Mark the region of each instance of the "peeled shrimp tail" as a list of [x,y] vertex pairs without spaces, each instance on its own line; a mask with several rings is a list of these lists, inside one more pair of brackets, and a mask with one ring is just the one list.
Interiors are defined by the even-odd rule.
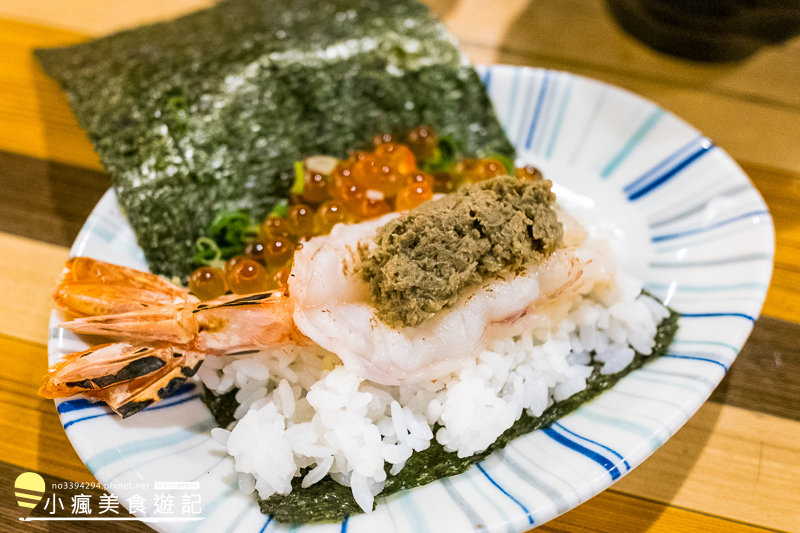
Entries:
[[56,304],[63,311],[72,315],[81,317],[113,314],[140,310],[155,306],[198,301],[185,290],[153,274],[85,257],[76,257],[67,261],[63,278],[54,291],[53,296]]
[[296,328],[293,318],[294,305],[293,300],[284,291],[270,291],[246,295],[230,295],[196,305],[192,313],[198,332],[193,346],[201,352],[219,354],[251,349],[262,349],[288,343],[296,344],[308,341]]

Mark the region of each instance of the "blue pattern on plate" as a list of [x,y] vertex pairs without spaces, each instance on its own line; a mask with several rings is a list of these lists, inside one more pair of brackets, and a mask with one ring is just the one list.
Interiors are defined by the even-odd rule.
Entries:
[[625,160],[633,151],[645,138],[649,132],[653,129],[664,114],[663,109],[657,108],[649,115],[644,120],[641,124],[625,143],[622,147],[609,161],[600,173],[602,178],[608,178]]
[[573,78],[569,77],[566,82],[566,87],[562,94],[557,115],[550,134],[550,137],[545,155],[547,159],[551,159],[555,147],[558,140],[562,125],[564,120],[564,116],[570,99],[573,85]]
[[[199,481],[203,497],[203,522],[158,524],[162,531],[224,531],[237,527],[242,531],[398,531],[472,532],[479,523],[492,530],[523,531],[546,521],[606,488],[626,470],[636,467],[682,425],[706,399],[732,363],[759,312],[771,274],[774,236],[771,219],[762,201],[738,166],[719,148],[688,125],[648,101],[602,83],[561,72],[503,66],[478,68],[509,136],[518,148],[520,162],[540,165],[554,181],[571,180],[606,199],[620,198],[625,216],[634,219],[642,237],[633,243],[645,253],[639,273],[648,289],[683,313],[680,332],[669,354],[624,378],[613,388],[549,428],[526,435],[463,474],[378,501],[378,511],[326,526],[288,528],[260,514],[251,496],[239,494],[232,461],[208,434],[213,422],[191,385],[178,396],[126,420],[109,415],[110,409],[81,399],[57,400],[59,414],[78,453],[101,482],[129,483],[180,480]],[[70,253],[89,256],[143,269],[144,257],[110,190],[87,220]],[[81,340],[58,329],[58,314],[53,314],[48,351],[52,363],[66,353],[84,348]],[[138,491],[150,497],[153,491],[121,488],[116,491],[122,503]],[[571,467],[575,460],[597,465],[591,472]]]
[[[662,235],[656,235],[651,237],[651,242],[656,243],[691,236],[725,226],[740,221],[750,219],[764,215],[769,215],[768,210],[758,210],[742,214],[723,220],[700,227],[690,229],[675,233]],[[758,223],[755,219],[754,223]]]
[[729,367],[722,362],[716,359],[708,357],[704,357],[699,355],[669,353],[664,356],[665,357],[692,360],[703,361],[712,363],[720,366],[727,372]]
[[492,477],[485,469],[482,465],[482,463],[477,463],[475,466],[493,486],[494,486],[503,494],[515,503],[527,516],[529,524],[534,524],[534,520],[531,513],[517,498],[513,496],[496,481]]
[[610,475],[612,480],[616,480],[622,476],[616,464],[601,454],[590,449],[559,433],[551,427],[540,430],[545,434],[557,442],[587,457],[605,468]]
[[620,459],[628,471],[630,470],[630,466],[623,456],[611,448],[607,446],[588,438],[578,434],[570,430],[565,427],[559,422],[554,422],[552,427],[557,428],[579,439],[590,443],[600,447],[606,450]]
[[703,137],[689,143],[678,151],[672,154],[623,189],[628,195],[628,199],[632,201],[637,200],[644,196],[674,177],[711,150],[715,146],[707,139]]
[[550,77],[547,70],[544,74],[536,101],[533,114],[528,131],[527,138],[525,145],[526,149],[531,149],[532,142],[536,131],[545,97],[547,93],[548,85]]

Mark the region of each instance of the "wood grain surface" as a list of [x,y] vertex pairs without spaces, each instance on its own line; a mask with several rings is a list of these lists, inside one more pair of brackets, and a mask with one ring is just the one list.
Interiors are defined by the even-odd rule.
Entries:
[[[603,0],[428,0],[475,62],[516,64],[565,70],[603,80],[641,94],[696,126],[736,159],[762,194],[774,218],[776,237],[775,270],[761,317],[735,364],[710,399],[661,449],[610,489],[539,529],[552,532],[713,532],[800,531],[800,253],[800,39],[765,49],[743,63],[716,65],[690,63],[653,52],[622,32],[609,16]],[[79,228],[110,182],[56,83],[46,77],[31,55],[34,48],[67,45],[143,23],[161,20],[210,4],[210,0],[114,0],[75,0],[71,2],[6,0],[0,7],[0,250],[0,385],[0,483],[4,484],[0,512],[1,531],[109,531],[105,524],[19,522],[11,488],[17,475],[26,470],[41,472],[49,485],[65,481],[92,482],[94,478],[73,451],[51,402],[35,395],[45,369],[50,293]],[[150,531],[142,523],[116,523],[113,531]]]

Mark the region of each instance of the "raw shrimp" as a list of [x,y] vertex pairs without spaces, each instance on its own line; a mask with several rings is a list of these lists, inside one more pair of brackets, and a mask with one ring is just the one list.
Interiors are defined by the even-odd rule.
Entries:
[[483,350],[491,340],[513,336],[537,327],[547,327],[562,320],[577,297],[590,291],[596,282],[609,278],[610,269],[597,254],[581,246],[585,240],[585,234],[577,221],[560,212],[559,217],[565,230],[565,246],[555,252],[543,263],[532,265],[519,274],[508,273],[466,292],[456,305],[438,312],[418,326],[394,328],[381,321],[369,300],[368,284],[356,273],[360,256],[356,243],[366,244],[365,234],[373,235],[391,216],[352,226],[338,225],[325,239],[313,239],[296,253],[289,289],[295,302],[294,321],[300,331],[320,346],[338,355],[345,365],[366,379],[386,385],[397,385],[436,379],[456,370]]
[[82,317],[61,325],[78,333],[101,335],[128,340],[65,356],[46,376],[39,393],[50,398],[81,394],[105,401],[122,416],[128,416],[170,394],[195,372],[205,356],[239,353],[287,344],[314,343],[340,356],[345,366],[367,379],[387,385],[435,379],[454,370],[481,351],[491,339],[513,335],[558,321],[570,306],[571,299],[588,291],[607,272],[594,253],[581,247],[586,235],[571,218],[560,216],[565,229],[564,246],[544,261],[517,275],[508,274],[468,291],[454,307],[441,311],[418,326],[394,329],[382,322],[370,302],[368,287],[359,274],[360,248],[369,247],[377,230],[397,213],[354,225],[336,225],[330,235],[309,239],[296,254],[287,292],[278,291],[242,296],[226,296],[201,304],[186,291],[150,274],[80,257],[67,262],[67,273],[55,292],[56,303],[66,312]]

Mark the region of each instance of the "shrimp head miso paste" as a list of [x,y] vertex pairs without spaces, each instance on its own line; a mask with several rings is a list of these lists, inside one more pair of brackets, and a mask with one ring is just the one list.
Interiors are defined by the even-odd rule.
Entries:
[[371,296],[381,319],[391,326],[414,327],[442,309],[456,304],[465,288],[474,286],[505,271],[520,272],[528,265],[540,263],[562,244],[563,231],[553,207],[555,200],[550,180],[520,181],[509,176],[481,182],[434,202],[429,202],[380,228],[375,238],[378,247],[369,252],[363,264],[363,278],[369,282]]

